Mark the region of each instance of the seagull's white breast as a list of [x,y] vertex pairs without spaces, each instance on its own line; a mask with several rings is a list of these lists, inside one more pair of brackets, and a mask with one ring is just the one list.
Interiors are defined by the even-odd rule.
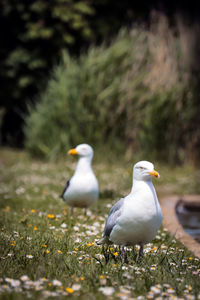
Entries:
[[126,245],[144,244],[150,242],[155,236],[162,223],[162,214],[161,210],[156,194],[155,190],[151,182],[146,182],[142,181],[137,183],[130,194],[126,197],[123,205],[121,214],[117,221],[116,225],[114,226],[109,238],[113,242],[117,244]]
[[67,203],[72,206],[81,207],[88,207],[98,199],[98,183],[96,178],[91,169],[90,172],[83,173],[81,172],[76,172],[70,180],[70,183],[64,195],[64,198]]

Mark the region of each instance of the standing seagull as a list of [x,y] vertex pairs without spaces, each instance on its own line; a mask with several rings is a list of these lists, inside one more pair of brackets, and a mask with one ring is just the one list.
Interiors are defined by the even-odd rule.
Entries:
[[98,182],[92,169],[91,163],[93,156],[93,150],[91,146],[87,144],[80,144],[75,148],[68,151],[68,154],[73,155],[78,155],[79,157],[75,172],[71,179],[67,180],[66,186],[61,196],[66,203],[72,207],[72,214],[73,212],[73,207],[85,208],[85,209],[97,201],[99,192]]
[[97,242],[98,245],[103,244],[113,244],[122,245],[122,255],[124,260],[125,254],[124,246],[133,246],[137,244],[140,245],[139,255],[143,256],[143,245],[152,241],[161,225],[162,221],[162,213],[152,181],[152,176],[159,177],[159,173],[154,170],[154,165],[147,161],[140,161],[134,165],[133,172],[133,181],[131,193],[127,196],[119,200],[111,209],[106,222],[102,239]]

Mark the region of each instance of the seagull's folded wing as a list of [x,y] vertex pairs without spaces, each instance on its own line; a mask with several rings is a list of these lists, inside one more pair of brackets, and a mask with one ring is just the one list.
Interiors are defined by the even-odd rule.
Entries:
[[60,196],[64,201],[64,195],[70,184],[70,181],[71,177],[66,183],[66,185],[61,195]]
[[116,222],[118,218],[121,214],[124,201],[124,198],[121,198],[111,209],[109,213],[108,217],[106,221],[105,227],[104,229],[103,238],[98,241],[97,243],[98,245],[103,244],[107,244],[112,243],[109,239],[110,234],[113,228],[116,224]]

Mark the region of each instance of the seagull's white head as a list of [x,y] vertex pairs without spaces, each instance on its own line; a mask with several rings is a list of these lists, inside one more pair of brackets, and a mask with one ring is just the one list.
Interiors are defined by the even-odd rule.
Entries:
[[154,170],[154,166],[151,162],[145,161],[140,161],[136,163],[133,168],[133,178],[137,180],[148,181],[152,179],[152,176],[159,178],[160,176],[158,172]]
[[68,152],[68,154],[73,155],[78,155],[80,157],[85,157],[92,158],[93,156],[93,150],[91,146],[87,144],[81,144],[77,146],[75,147],[77,148],[70,149]]

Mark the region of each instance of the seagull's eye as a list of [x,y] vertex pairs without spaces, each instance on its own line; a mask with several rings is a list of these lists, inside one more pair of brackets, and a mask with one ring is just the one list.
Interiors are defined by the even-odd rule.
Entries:
[[144,170],[146,168],[142,167],[138,167],[142,170]]

